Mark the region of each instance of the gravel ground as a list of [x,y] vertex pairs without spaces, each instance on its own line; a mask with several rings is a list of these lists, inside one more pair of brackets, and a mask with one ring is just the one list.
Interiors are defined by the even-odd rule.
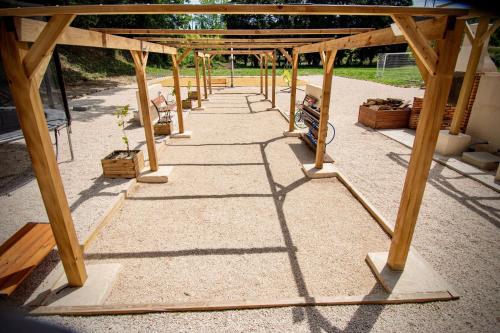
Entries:
[[[440,332],[444,331],[463,332],[497,332],[499,323],[500,237],[498,229],[500,225],[500,198],[497,193],[441,165],[433,163],[414,238],[413,244],[418,250],[448,282],[461,292],[462,296],[458,301],[421,304],[292,308],[198,313],[167,313],[129,316],[71,317],[53,317],[41,319],[72,327],[76,330],[89,332],[112,331],[157,332],[161,331],[184,332],[190,331],[219,332],[253,331],[300,332]],[[327,148],[330,154],[353,183],[390,221],[395,219],[409,155],[411,150],[376,132],[357,125],[357,106],[368,97],[398,97],[409,98],[423,94],[422,90],[391,87],[370,82],[334,77],[331,116],[337,130],[337,139]],[[288,110],[289,93],[278,93],[278,105],[283,110]],[[304,80],[321,83],[321,77],[303,77]],[[238,158],[251,157],[251,152],[243,152]]]
[[212,96],[205,106],[205,111],[191,113],[188,128],[194,132],[192,139],[172,140],[161,155],[160,164],[175,165],[168,184],[139,184],[122,209],[87,252],[88,263],[105,262],[121,263],[123,268],[106,303],[136,303],[202,301],[208,299],[282,298],[298,296],[332,295],[362,295],[382,291],[364,261],[367,253],[387,250],[389,239],[364,209],[337,179],[307,180],[300,168],[300,162],[312,162],[315,155],[295,138],[283,138],[283,117],[276,111],[265,111],[271,105],[258,94],[234,94],[249,89],[231,89]]
[[[79,239],[83,241],[95,227],[98,220],[115,199],[116,195],[128,187],[128,180],[102,178],[101,158],[116,149],[123,149],[122,134],[116,123],[116,118],[113,114],[117,107],[130,104],[130,111],[137,110],[136,93],[136,85],[128,85],[107,90],[70,101],[70,108],[75,105],[93,105],[91,110],[82,112],[72,111],[72,138],[75,160],[71,162],[66,130],[61,131],[60,142],[59,168]],[[23,141],[0,145],[0,152],[9,158],[2,159],[2,170],[0,176],[3,180],[15,177],[8,172],[16,174],[18,178],[14,183],[26,183],[14,190],[0,196],[0,210],[2,214],[0,221],[0,243],[4,241],[29,221],[48,222],[37,183],[32,173],[30,160]],[[144,129],[131,119],[126,128],[130,141],[131,148],[142,148],[146,159]],[[162,88],[167,92],[171,88]],[[52,132],[50,137],[54,139]]]

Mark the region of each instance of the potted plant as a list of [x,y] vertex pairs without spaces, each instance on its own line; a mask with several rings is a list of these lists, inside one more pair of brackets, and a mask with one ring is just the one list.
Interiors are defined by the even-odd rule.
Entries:
[[[170,135],[172,130],[172,118],[171,111],[176,109],[175,96],[175,90],[173,90],[171,94],[173,98],[171,101],[169,98],[170,94],[168,95],[166,100],[164,100],[166,106],[159,111],[158,114],[159,115],[158,120],[153,126],[155,135]],[[159,99],[164,99],[160,94]],[[162,103],[159,100],[158,103]]]
[[140,172],[144,167],[144,158],[141,150],[131,150],[129,144],[129,140],[126,134],[125,127],[125,121],[129,113],[129,104],[117,109],[114,114],[118,118],[117,123],[122,131],[122,139],[126,147],[126,150],[116,150],[102,159],[101,162],[103,170],[103,176],[111,178],[134,178],[138,176]]
[[198,99],[198,95],[197,91],[191,91],[192,84],[191,81],[188,81],[188,99],[192,100],[196,100]]

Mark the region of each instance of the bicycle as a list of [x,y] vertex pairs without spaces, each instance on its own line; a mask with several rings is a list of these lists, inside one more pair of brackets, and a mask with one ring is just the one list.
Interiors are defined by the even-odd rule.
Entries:
[[[303,103],[296,103],[297,108],[296,109],[294,122],[296,127],[300,129],[311,128],[315,129],[317,131],[319,128],[319,123],[317,119],[309,114],[308,112],[303,110]],[[326,145],[330,144],[334,140],[336,132],[335,128],[331,122],[328,122],[327,135],[325,141]]]

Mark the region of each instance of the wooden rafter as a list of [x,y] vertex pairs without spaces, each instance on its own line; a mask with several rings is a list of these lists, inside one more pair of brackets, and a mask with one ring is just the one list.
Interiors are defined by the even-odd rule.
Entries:
[[175,48],[188,47],[198,49],[206,49],[210,48],[217,49],[225,49],[229,48],[238,49],[247,49],[266,48],[270,48],[275,49],[277,46],[282,47],[286,47],[291,48],[308,44],[306,43],[297,43],[277,44],[273,43],[265,44],[259,44],[255,43],[243,44],[238,43],[234,44],[227,43],[225,44],[186,44],[168,43],[168,45]]
[[[104,48],[154,52],[155,53],[176,54],[176,49],[168,46],[124,37],[116,36],[99,32],[82,29],[67,27],[61,34],[57,40],[57,44]],[[16,18],[15,23],[19,41],[26,42],[34,42],[42,32],[48,23],[41,21],[23,18]]]
[[469,9],[416,7],[402,6],[374,6],[352,5],[250,5],[219,4],[213,5],[156,4],[128,4],[126,5],[85,5],[8,8],[0,9],[0,16],[50,16],[58,14],[97,15],[149,14],[238,14],[309,15],[342,15],[385,16],[394,15],[435,16],[449,15],[460,16],[469,14]]
[[481,43],[483,43],[500,27],[500,19],[497,19],[489,29],[480,37],[481,39]]
[[278,48],[279,50],[291,65],[292,62],[292,58],[288,52],[283,48]]
[[[336,49],[338,50],[375,46],[398,44],[403,44],[407,42],[404,36],[395,36],[391,28],[390,27],[364,33],[323,42],[315,43],[294,48],[298,53],[312,53]],[[442,39],[445,31],[447,20],[446,16],[422,21],[416,23],[420,31],[426,39],[431,40],[438,39]]]
[[108,28],[95,28],[91,30],[112,34],[158,35],[209,35],[242,36],[253,36],[257,35],[262,36],[285,35],[289,36],[292,35],[344,35],[342,34],[350,35],[375,30],[372,28],[341,28],[319,29],[228,29],[230,30],[224,29],[130,29]]
[[211,43],[215,44],[236,43],[293,43],[297,42],[302,43],[309,43],[323,41],[332,39],[331,37],[327,38],[301,37],[303,38],[187,38],[165,37],[135,37],[135,39],[154,42],[161,42],[184,43]]
[[208,50],[204,51],[205,54],[216,55],[227,55],[231,54],[236,55],[243,55],[260,54],[264,54],[272,52],[272,50],[232,50],[234,51],[228,50]]
[[179,64],[187,57],[192,50],[191,48],[186,48],[181,56],[178,57],[177,62]]
[[437,65],[438,57],[435,51],[431,46],[428,39],[424,36],[418,27],[414,19],[410,16],[392,15],[393,19],[398,26],[417,57],[418,57],[420,61],[431,74],[435,74]]

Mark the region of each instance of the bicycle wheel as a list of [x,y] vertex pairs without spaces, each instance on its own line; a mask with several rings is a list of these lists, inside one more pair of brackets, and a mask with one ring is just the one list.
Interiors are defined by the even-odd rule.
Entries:
[[298,128],[303,129],[307,127],[307,126],[304,121],[303,111],[297,111],[295,115],[295,126]]
[[326,140],[325,139],[326,145],[327,145],[331,143],[335,137],[335,129],[332,123],[328,122],[328,128]]

